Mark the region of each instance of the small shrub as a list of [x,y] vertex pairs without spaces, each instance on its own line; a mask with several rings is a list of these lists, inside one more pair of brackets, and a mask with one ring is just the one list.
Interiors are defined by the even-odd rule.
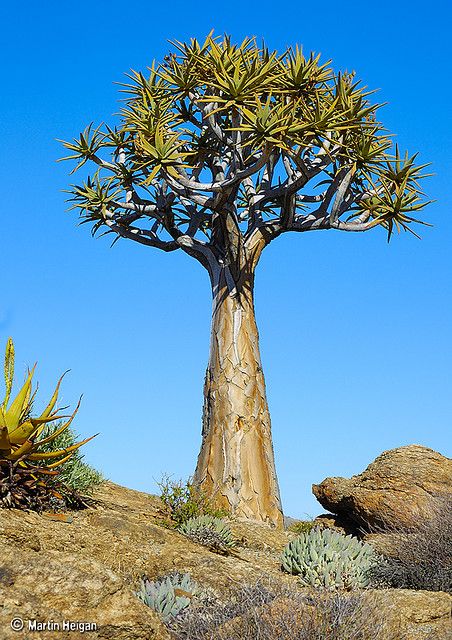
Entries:
[[[84,461],[84,455],[77,449],[70,459],[63,463],[59,468],[59,473],[58,478],[68,487],[81,493],[90,493],[94,487],[98,485],[105,480],[102,474]],[[52,441],[42,445],[39,449],[44,452],[67,448],[75,444],[79,436],[69,427]],[[47,426],[43,431],[41,437],[44,438],[48,436],[61,425],[58,424],[53,427]]]
[[221,518],[228,514],[226,510],[216,508],[211,501],[202,490],[197,487],[190,477],[185,483],[181,480],[177,481],[172,481],[170,477],[165,475],[158,484],[160,491],[160,497],[168,512],[170,526],[177,527],[192,518],[204,515],[209,515],[214,517]]
[[299,534],[306,533],[319,526],[318,522],[314,522],[313,520],[307,521],[298,520],[298,521],[292,523],[288,528],[288,530],[294,533]]
[[395,555],[387,558],[372,568],[370,575],[372,582],[375,586],[421,590],[452,592],[452,498],[440,497],[434,497],[431,501],[431,518],[419,522],[417,526],[412,528],[400,527],[385,528],[383,532],[391,535],[391,539],[395,541]]
[[141,601],[145,604],[161,615],[164,621],[168,621],[172,617],[176,616],[190,605],[191,599],[198,590],[197,584],[191,580],[189,574],[181,574],[176,572],[155,581],[149,581],[145,576],[142,580],[139,591],[136,594]]
[[367,586],[369,582],[368,573],[371,567],[377,562],[378,556],[370,545],[361,542],[351,536],[346,536],[330,530],[321,530],[316,528],[301,534],[286,546],[282,555],[282,568],[289,573],[299,575],[301,583],[306,586],[331,589],[342,588],[361,588]]
[[[222,630],[223,625],[239,617],[255,608],[260,608],[272,602],[280,591],[279,584],[275,589],[271,579],[257,581],[255,584],[246,584],[232,590],[227,600],[211,595],[194,602],[190,608],[185,610],[177,619],[168,620],[168,626],[177,640],[198,640],[229,639],[229,636],[223,635]],[[236,636],[231,636],[231,640],[235,640]],[[257,633],[256,638],[260,637]]]
[[196,543],[206,546],[215,551],[226,551],[236,545],[236,542],[230,528],[224,520],[208,515],[205,515],[190,519],[179,526],[178,530]]
[[359,594],[314,592],[308,596],[293,588],[279,585],[268,579],[259,581],[255,584],[241,586],[232,592],[227,602],[212,598],[194,602],[178,616],[168,620],[167,624],[175,640],[394,640],[403,640],[398,629],[391,630],[386,624],[385,614],[373,599]]

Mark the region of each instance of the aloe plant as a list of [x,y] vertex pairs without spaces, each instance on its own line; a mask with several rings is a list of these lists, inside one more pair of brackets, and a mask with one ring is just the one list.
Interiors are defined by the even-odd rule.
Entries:
[[[70,426],[80,406],[80,400],[71,416],[60,415],[55,407],[57,402],[60,385],[65,373],[60,377],[53,394],[43,412],[37,417],[31,416],[32,406],[36,392],[32,392],[32,383],[36,365],[29,371],[21,388],[11,403],[10,398],[14,375],[14,345],[9,337],[6,348],[4,369],[6,390],[4,399],[0,407],[0,461],[11,461],[18,462],[22,466],[32,466],[36,470],[44,473],[62,464],[68,460],[74,451],[95,437],[94,435],[66,448],[54,451],[40,452],[39,447],[54,440]],[[44,439],[38,440],[45,426],[65,417],[70,418]],[[30,463],[47,461],[46,470],[42,469]]]
[[[64,374],[60,377],[53,394],[43,412],[37,416],[33,416],[33,405],[36,394],[32,387],[34,373],[36,365],[27,373],[25,381],[12,401],[11,399],[14,377],[14,342],[9,337],[6,347],[4,368],[5,386],[5,395],[0,407],[0,506],[25,508],[35,508],[39,510],[50,494],[62,497],[51,483],[44,480],[58,476],[58,468],[67,463],[77,450],[96,436],[58,448],[50,448],[58,439],[68,431],[80,405],[80,401],[71,415],[62,415],[56,407],[60,387]],[[68,418],[45,435],[43,431],[57,421],[64,419]]]

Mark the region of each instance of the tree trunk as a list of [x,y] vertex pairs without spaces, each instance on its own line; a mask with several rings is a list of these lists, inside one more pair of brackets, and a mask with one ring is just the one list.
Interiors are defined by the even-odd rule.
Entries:
[[281,526],[283,521],[278,484],[275,469],[270,417],[266,397],[265,385],[259,352],[258,335],[254,312],[253,291],[254,275],[241,274],[239,282],[231,288],[231,274],[226,266],[216,276],[213,288],[213,306],[210,356],[205,379],[202,442],[194,480],[213,499],[215,504],[225,508],[236,516],[259,520]]

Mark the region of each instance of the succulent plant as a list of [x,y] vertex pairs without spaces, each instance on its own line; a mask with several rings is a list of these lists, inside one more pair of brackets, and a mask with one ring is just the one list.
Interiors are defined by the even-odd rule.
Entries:
[[175,572],[155,581],[150,581],[145,577],[142,578],[140,589],[136,594],[142,602],[160,614],[165,621],[174,616],[176,616],[190,605],[191,598],[199,592],[198,585],[191,578],[189,574],[182,574]]
[[[32,406],[36,392],[32,393],[32,382],[36,364],[29,372],[23,385],[13,401],[9,404],[14,374],[14,347],[11,337],[7,343],[4,368],[6,393],[3,402],[0,406],[0,461],[19,461],[20,465],[33,466],[34,470],[43,473],[62,464],[71,456],[73,452],[95,436],[90,437],[67,448],[48,452],[39,452],[39,446],[52,441],[69,427],[78,410],[80,401],[71,416],[58,415],[58,411],[55,407],[61,382],[65,374],[61,377],[47,406],[41,415],[35,418],[31,416]],[[69,416],[69,420],[48,436],[40,440],[38,439],[45,425]],[[43,461],[49,462],[44,470],[29,463]]]
[[[68,461],[76,450],[95,436],[90,437],[66,447],[42,450],[43,447],[53,442],[69,428],[79,408],[80,401],[71,416],[61,415],[56,407],[60,385],[64,375],[60,379],[50,400],[43,412],[37,418],[31,415],[36,392],[32,390],[32,385],[35,368],[28,372],[24,383],[13,400],[10,402],[14,376],[14,346],[11,337],[7,342],[4,367],[5,385],[5,397],[0,406],[0,506],[36,507],[50,486],[43,479],[59,475],[56,468]],[[49,425],[63,418],[70,418],[42,438],[42,431]],[[29,496],[34,497],[28,501]]]
[[189,519],[178,527],[179,531],[194,541],[210,548],[216,551],[226,551],[235,546],[236,542],[233,536],[230,528],[223,519],[207,515],[201,516]]
[[303,585],[312,587],[334,589],[342,588],[349,589],[366,587],[369,583],[368,573],[378,560],[378,556],[371,546],[349,535],[345,536],[329,529],[322,530],[317,528],[307,532],[302,533],[285,547],[282,554],[282,568],[289,573],[299,575]]

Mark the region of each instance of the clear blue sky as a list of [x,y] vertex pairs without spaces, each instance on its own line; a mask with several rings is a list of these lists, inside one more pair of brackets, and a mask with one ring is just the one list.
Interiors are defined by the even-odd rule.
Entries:
[[18,374],[37,359],[40,403],[44,403],[59,372],[72,368],[63,386],[62,401],[74,405],[80,393],[85,394],[75,427],[84,436],[100,431],[101,435],[86,447],[87,460],[116,482],[152,493],[163,471],[183,478],[193,472],[199,447],[203,376],[208,354],[211,301],[207,273],[186,255],[168,254],[122,241],[111,250],[109,239],[92,240],[87,226],[78,227],[76,215],[67,212],[63,190],[69,184],[68,165],[54,162],[62,154],[55,138],[71,139],[90,122],[110,121],[118,108],[118,86],[128,69],[142,69],[167,53],[167,39],[203,38],[213,28],[239,39],[249,34],[265,38],[270,47],[280,49],[299,43],[334,60],[335,69],[355,70],[369,87],[381,89],[378,100],[388,102],[380,116],[402,146],[432,162],[436,174],[426,185],[430,197],[437,200],[424,214],[435,227],[422,229],[422,242],[405,233],[387,244],[383,230],[376,229],[364,235],[326,232],[281,237],[265,251],[256,278],[256,305],[282,498],[286,513],[300,517],[323,511],[311,494],[311,485],[327,476],[359,473],[382,450],[416,442],[452,456],[451,361],[451,222],[450,27],[452,16],[450,0],[423,2],[237,2],[80,2],[11,2],[3,9],[1,131],[2,214],[0,263],[3,276],[0,309],[0,344],[11,334],[16,344]]

